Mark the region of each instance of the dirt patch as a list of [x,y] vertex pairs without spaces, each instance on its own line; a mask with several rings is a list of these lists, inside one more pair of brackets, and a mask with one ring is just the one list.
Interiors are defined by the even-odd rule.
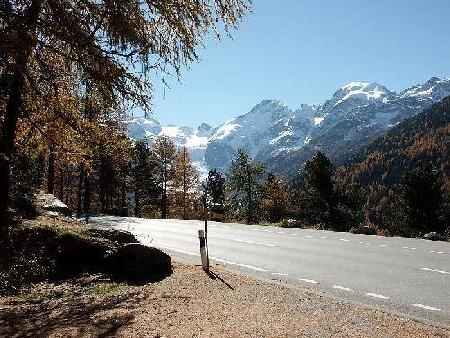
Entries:
[[103,282],[92,276],[69,283],[38,285],[26,295],[0,299],[0,336],[82,337],[274,337],[450,337],[449,331],[432,327],[416,321],[399,317],[379,310],[369,309],[333,299],[306,289],[294,289],[237,275],[219,266],[212,267],[217,276],[208,276],[200,268],[174,264],[174,273],[169,277],[157,283],[140,286],[130,286],[114,283]]

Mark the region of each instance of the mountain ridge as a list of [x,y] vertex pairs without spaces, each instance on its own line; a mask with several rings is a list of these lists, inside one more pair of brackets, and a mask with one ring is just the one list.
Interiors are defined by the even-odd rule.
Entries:
[[163,126],[153,118],[136,118],[125,121],[128,134],[132,139],[146,138],[150,144],[160,135],[171,136],[179,147],[186,146],[191,153],[194,162],[203,177],[209,169],[216,168],[224,172],[238,148],[245,148],[253,158],[266,164],[269,170],[291,176],[295,174],[316,150],[324,151],[337,164],[341,164],[343,160],[405,119],[417,114],[450,94],[450,78],[440,79],[434,76],[422,84],[416,84],[399,92],[392,91],[380,84],[374,82],[354,81],[340,88],[327,100],[321,105],[302,104],[299,108],[293,109],[281,101],[266,99],[257,104],[248,112],[235,117],[215,127],[203,123],[197,128],[173,125]]

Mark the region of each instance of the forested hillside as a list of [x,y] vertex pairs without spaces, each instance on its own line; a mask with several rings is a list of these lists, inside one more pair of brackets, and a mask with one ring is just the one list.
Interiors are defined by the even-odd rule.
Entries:
[[[441,232],[448,232],[450,184],[450,99],[449,96],[422,113],[404,121],[383,136],[364,148],[356,155],[348,160],[347,164],[337,169],[337,176],[339,180],[356,182],[360,184],[364,190],[367,198],[364,208],[366,222],[371,223],[394,234],[411,236],[418,235],[428,227],[423,224],[430,224],[429,231],[436,223]],[[427,210],[433,214],[426,215]]]
[[406,170],[424,162],[430,162],[442,171],[448,184],[450,173],[450,97],[449,96],[422,113],[403,122],[369,145],[365,147],[356,155],[348,160],[345,166],[345,170],[350,172],[362,185],[380,184],[388,188],[399,182]]

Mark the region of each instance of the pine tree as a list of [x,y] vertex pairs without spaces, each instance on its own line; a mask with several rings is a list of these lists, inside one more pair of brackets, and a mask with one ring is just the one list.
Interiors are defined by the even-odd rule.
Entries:
[[224,205],[225,201],[225,177],[220,172],[215,169],[213,169],[208,172],[208,176],[206,182],[206,192],[209,200],[209,204],[212,212],[223,212]]
[[180,209],[180,214],[183,219],[188,219],[188,208],[190,204],[192,197],[197,195],[198,189],[198,176],[197,172],[196,167],[192,164],[191,159],[186,147],[184,147],[178,151],[176,155],[174,191],[176,196],[176,200],[179,201],[178,205]]
[[230,202],[238,213],[245,215],[247,224],[253,224],[258,221],[260,214],[259,215],[260,203],[263,192],[263,185],[265,173],[265,167],[260,163],[252,161],[248,153],[241,149],[240,148],[231,162],[226,177],[226,183],[229,194]]
[[407,171],[399,184],[395,188],[391,206],[386,214],[388,229],[393,234],[411,237],[422,236],[427,233],[432,232],[443,234],[446,229],[446,225],[443,221],[444,208],[444,196],[443,189],[442,174],[428,163],[424,163]]
[[289,192],[289,188],[287,184],[282,177],[274,174],[270,173],[265,183],[264,190],[264,197],[261,203],[262,209],[266,215],[266,219],[271,223],[275,223],[280,221],[287,216],[289,205],[290,196]]
[[169,213],[169,205],[168,192],[174,185],[175,174],[176,148],[174,141],[170,137],[162,135],[158,138],[152,148],[152,152],[155,163],[155,178],[161,193],[160,203],[161,217],[163,218],[167,218]]

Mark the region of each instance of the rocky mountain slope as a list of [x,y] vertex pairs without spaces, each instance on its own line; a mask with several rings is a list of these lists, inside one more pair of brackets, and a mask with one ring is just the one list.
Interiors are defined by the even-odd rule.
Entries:
[[415,85],[399,93],[391,91],[380,84],[364,82],[352,82],[336,91],[330,99],[320,106],[302,105],[299,109],[293,110],[281,102],[274,100],[264,100],[247,113],[232,119],[215,128],[202,124],[198,128],[170,126],[164,127],[154,119],[137,118],[126,122],[129,134],[133,139],[146,138],[151,142],[159,135],[165,134],[174,138],[178,146],[187,146],[202,175],[210,168],[226,169],[235,151],[240,148],[246,149],[254,158],[267,164],[269,170],[291,176],[301,169],[304,163],[318,150],[325,152],[336,164],[340,164],[347,158],[358,151],[361,147],[371,142],[405,119],[417,114],[450,94],[450,79],[439,79],[434,77],[423,84]]

